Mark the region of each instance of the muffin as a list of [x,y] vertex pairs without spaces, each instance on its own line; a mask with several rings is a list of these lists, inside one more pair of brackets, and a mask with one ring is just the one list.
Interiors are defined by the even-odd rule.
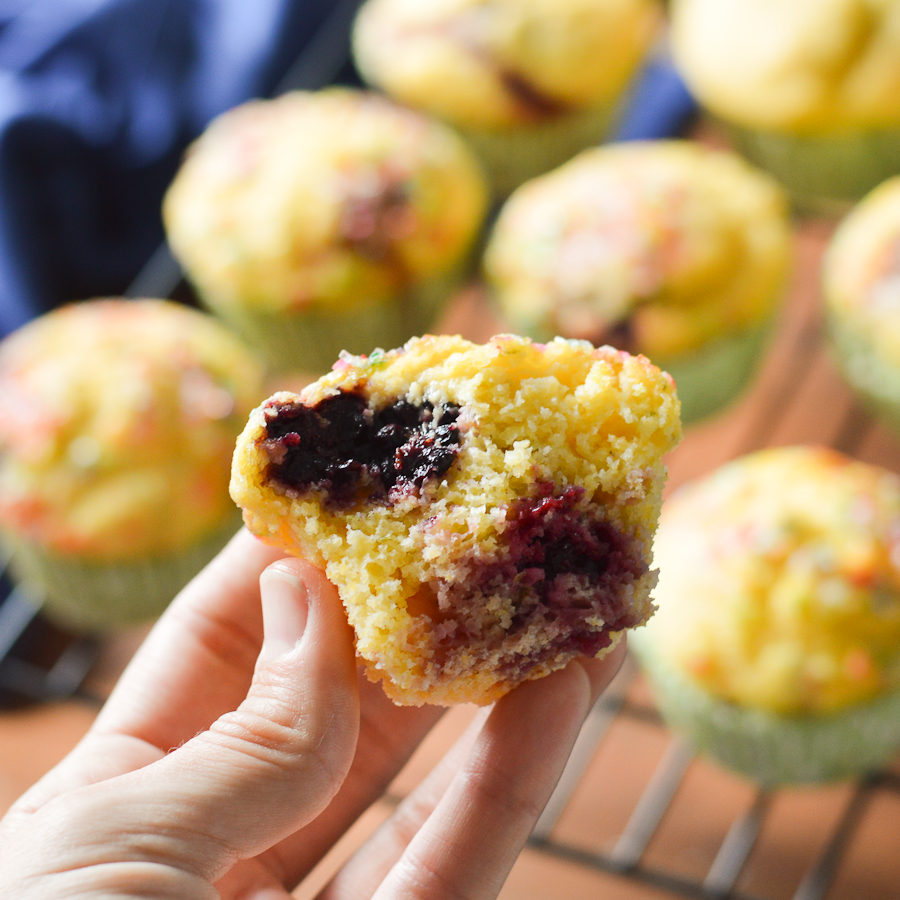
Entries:
[[484,177],[476,158],[450,129],[372,93],[337,87],[317,92],[291,92],[273,100],[249,102],[219,116],[190,149],[165,198],[163,211],[170,245],[206,305],[230,323],[280,371],[325,372],[341,351],[361,352],[373,346],[394,347],[431,325],[467,269],[470,251],[482,225],[487,203]]
[[527,179],[556,167],[579,151],[604,139],[628,86],[659,31],[662,10],[658,0],[450,0],[368,0],[359,11],[353,34],[354,58],[363,78],[399,101],[440,118],[456,127],[481,155],[496,195],[503,196]]
[[773,179],[749,166],[733,152],[708,149],[693,142],[663,140],[609,145],[585,151],[563,166],[520,187],[502,207],[483,256],[485,277],[498,307],[511,329],[543,341],[558,334],[645,355],[676,379],[685,424],[712,414],[737,396],[751,377],[786,284],[791,252],[790,229],[785,196]]
[[67,305],[33,320],[0,342],[0,541],[11,555],[12,572],[42,603],[48,618],[75,632],[102,631],[154,618],[241,525],[228,495],[230,460],[235,440],[252,408],[264,397],[261,363],[216,319],[183,305],[156,299],[128,300],[110,298]]
[[893,0],[795,0],[789,3],[753,0],[672,0],[671,44],[675,63],[689,87],[706,110],[723,123],[731,142],[754,162],[774,173],[790,190],[799,208],[807,212],[840,213],[887,177],[900,172],[900,2]]
[[873,190],[841,223],[834,234],[824,258],[822,275],[829,339],[836,360],[846,380],[870,409],[894,430],[900,432],[900,175]]
[[264,540],[322,565],[341,595],[367,675],[401,705],[489,704],[523,681],[541,677],[579,656],[603,656],[622,634],[651,615],[651,547],[665,474],[661,458],[679,438],[678,400],[671,380],[643,358],[559,338],[545,345],[502,334],[482,346],[451,336],[414,338],[399,350],[362,357],[343,356],[332,373],[298,393],[278,392],[253,412],[235,448],[231,490],[249,529]]
[[707,477],[675,493],[664,505],[654,549],[660,570],[656,616],[628,642],[644,666],[664,717],[700,751],[764,785],[823,782],[857,775],[886,763],[900,746],[900,479],[894,474],[817,446],[762,450],[729,463]]

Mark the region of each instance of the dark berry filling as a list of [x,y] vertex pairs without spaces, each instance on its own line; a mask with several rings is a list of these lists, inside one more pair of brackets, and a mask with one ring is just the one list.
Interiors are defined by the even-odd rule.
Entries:
[[552,485],[544,484],[535,497],[518,500],[509,507],[502,556],[469,561],[469,575],[464,584],[439,584],[435,590],[444,618],[436,630],[444,659],[472,639],[491,642],[483,630],[481,609],[486,599],[497,594],[513,597],[515,612],[504,632],[501,641],[515,645],[517,636],[538,628],[544,639],[539,649],[511,652],[504,663],[506,674],[515,680],[546,660],[560,655],[594,656],[610,643],[610,634],[639,624],[629,605],[630,587],[649,570],[638,543],[580,502],[585,490],[574,485],[555,492]]
[[535,120],[549,119],[561,116],[567,112],[569,108],[565,102],[542,92],[522,74],[510,69],[498,66],[496,70],[503,86],[527,114],[531,118]]
[[343,205],[338,225],[340,235],[347,246],[366,259],[383,263],[395,270],[400,284],[409,281],[410,275],[402,258],[396,251],[396,243],[407,237],[415,225],[408,195],[409,188],[404,182],[396,183],[383,178],[377,188],[360,193],[349,189]]
[[633,318],[629,316],[605,327],[590,340],[596,346],[601,346],[607,344],[619,350],[623,350],[633,355],[638,352]]
[[429,480],[440,477],[450,468],[459,450],[458,406],[449,403],[436,410],[428,401],[418,407],[402,399],[379,410],[370,410],[366,398],[356,392],[340,392],[311,406],[273,402],[266,409],[266,434],[261,442],[270,460],[266,478],[289,496],[299,496],[314,490],[324,492],[326,502],[335,506],[347,506],[363,499],[389,499],[420,488]]
[[482,35],[483,27],[479,21],[480,15],[480,10],[474,15],[464,14],[434,26],[415,29],[420,34],[443,35],[456,43],[482,65],[493,71],[508,95],[518,107],[521,115],[533,122],[558,117],[574,108],[569,102],[546,93],[525,75],[505,64],[499,59],[485,43]]

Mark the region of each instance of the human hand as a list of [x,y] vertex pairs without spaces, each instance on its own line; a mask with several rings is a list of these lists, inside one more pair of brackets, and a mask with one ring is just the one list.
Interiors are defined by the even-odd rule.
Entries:
[[[351,633],[335,590],[318,569],[299,559],[287,559],[243,531],[173,602],[135,656],[97,720],[78,746],[14,805],[0,825],[0,897],[10,900],[145,898],[283,900],[387,786],[443,712],[437,708],[398,708],[356,671]],[[520,686],[478,717],[476,724],[323,890],[326,900],[495,898],[555,785],[585,716],[617,670],[625,650],[623,641],[605,660],[581,660],[543,679]]]

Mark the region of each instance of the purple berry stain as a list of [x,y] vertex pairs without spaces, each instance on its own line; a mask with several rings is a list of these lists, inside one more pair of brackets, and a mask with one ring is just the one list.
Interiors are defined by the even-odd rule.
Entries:
[[299,403],[272,402],[266,410],[266,433],[262,442],[270,461],[266,478],[288,496],[301,496],[315,490],[323,493],[325,504],[345,508],[361,500],[387,500],[420,488],[429,480],[440,477],[448,471],[459,450],[458,406],[449,403],[436,410],[428,401],[419,406],[402,400],[378,410],[370,409],[367,399],[358,392],[342,391],[310,406]]
[[511,653],[505,663],[509,675],[515,679],[545,661],[558,656],[594,656],[610,643],[612,633],[639,624],[626,601],[631,586],[649,570],[638,543],[602,517],[602,512],[580,504],[585,489],[574,485],[555,490],[553,485],[542,482],[536,496],[515,501],[508,508],[503,550],[497,557],[479,557],[469,561],[469,576],[463,583],[443,583],[433,587],[443,613],[456,623],[448,627],[446,621],[439,625],[444,656],[474,639],[479,640],[480,618],[476,607],[493,594],[512,595],[516,608],[503,640],[507,642],[529,629],[539,628],[548,638],[538,649],[532,648],[527,654]]

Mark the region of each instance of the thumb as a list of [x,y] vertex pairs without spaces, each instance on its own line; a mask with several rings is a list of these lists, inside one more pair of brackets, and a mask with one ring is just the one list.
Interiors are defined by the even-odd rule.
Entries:
[[162,759],[132,773],[92,786],[92,831],[98,821],[106,821],[119,859],[138,859],[173,864],[214,883],[239,859],[256,855],[312,820],[330,801],[344,780],[355,753],[359,718],[356,672],[352,636],[336,591],[320,570],[298,559],[288,559],[269,566],[260,577],[264,625],[264,643],[247,698],[237,710],[221,717],[208,729]]

